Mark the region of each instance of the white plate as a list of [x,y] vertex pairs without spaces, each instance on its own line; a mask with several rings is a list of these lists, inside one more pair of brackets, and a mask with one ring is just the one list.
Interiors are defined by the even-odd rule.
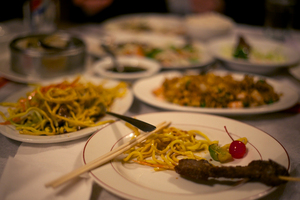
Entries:
[[120,73],[109,71],[109,70],[113,65],[112,59],[109,57],[104,58],[94,64],[92,68],[93,72],[103,77],[115,79],[126,80],[132,81],[138,79],[142,78],[149,77],[157,73],[160,69],[160,65],[156,62],[153,60],[148,59],[139,57],[129,56],[121,56],[117,57],[118,64],[119,63],[124,66],[128,66],[135,67],[133,66],[141,67],[145,69],[145,71],[132,73]]
[[[0,130],[1,134],[7,137],[18,141],[30,143],[55,143],[69,141],[78,139],[87,136],[107,125],[93,127],[89,127],[75,132],[65,134],[50,136],[41,136],[25,135],[21,134],[16,130],[14,126],[10,125],[0,125]],[[116,113],[123,114],[129,109],[133,101],[133,94],[129,88],[127,94],[123,98],[119,98],[115,100],[111,108],[111,111]],[[3,101],[6,102],[15,102],[21,97],[25,97],[27,92],[32,91],[33,87],[28,87],[24,89],[15,93]],[[96,78],[88,76],[84,76],[85,79],[94,83],[99,83],[104,80],[100,78]],[[111,80],[105,80],[108,81],[104,84],[109,87],[115,85],[119,82]],[[7,107],[0,106],[0,110],[4,113],[7,113]],[[56,79],[55,81],[51,81],[50,83],[59,82],[63,79]],[[107,116],[100,120],[110,119],[112,118]],[[44,82],[44,84],[49,84],[48,82]],[[1,121],[3,121],[2,117],[0,117]]]
[[[183,18],[175,15],[169,14],[145,13],[138,13],[136,14],[129,14],[116,17],[107,20],[102,23],[104,30],[108,32],[125,32],[137,34],[142,33],[149,33],[149,32],[157,34],[170,35],[183,35],[185,32],[185,28]],[[136,29],[142,25],[150,28],[146,30],[144,29]],[[124,28],[124,24],[130,25]]]
[[[45,81],[46,80],[50,81],[57,78],[42,78],[35,76],[28,76],[17,73],[12,70],[10,66],[10,54],[11,53],[7,52],[4,54],[0,55],[0,76],[4,77],[7,79],[18,82],[23,83],[40,83]],[[82,73],[87,73],[89,69],[89,66],[91,61],[88,57],[86,67]],[[63,75],[59,77],[64,77],[67,75]],[[70,76],[72,76],[72,73],[70,73]]]
[[[160,47],[164,48],[171,45],[178,46],[183,46],[186,42],[185,40],[179,37],[171,36],[166,36],[150,34],[138,34],[140,35],[132,34],[121,33],[111,33],[110,36],[105,36],[105,38],[101,37],[98,38],[94,36],[85,36],[84,39],[86,43],[88,48],[88,52],[92,55],[97,57],[101,57],[106,56],[105,52],[101,48],[101,42],[105,41],[106,39],[113,40],[114,43],[119,44],[117,43],[135,42],[139,42],[148,44],[156,47]],[[195,47],[200,50],[200,55],[199,53],[200,58],[199,62],[191,64],[186,64],[182,65],[174,62],[169,66],[160,65],[162,69],[178,69],[197,68],[201,68],[213,63],[215,60],[211,54],[209,53],[205,44],[199,41],[194,41]]]
[[[261,183],[253,182],[233,184],[206,183],[204,182],[198,183],[183,178],[174,171],[159,171],[155,172],[151,167],[134,164],[122,163],[118,158],[90,172],[90,176],[101,186],[109,191],[127,199],[165,199],[180,200],[184,199],[193,200],[205,199],[205,200],[228,199],[234,200],[241,199],[253,199],[260,198],[276,189],[275,187],[269,187]],[[252,126],[227,118],[218,116],[196,113],[174,112],[161,112],[135,116],[139,119],[156,125],[164,121],[170,121],[172,126],[185,130],[190,130],[194,129],[199,130],[207,135],[212,140],[218,140],[221,145],[227,144],[231,141],[224,129],[224,125],[234,138],[245,137],[249,140],[246,156],[241,159],[237,159],[225,165],[247,165],[253,160],[266,160],[271,159],[284,166],[289,170],[290,166],[289,156],[284,148],[276,139],[264,132]],[[91,136],[87,142],[83,150],[83,160],[85,164],[116,148],[121,144],[129,140],[129,136],[132,131],[121,122],[117,122],[106,127]],[[209,154],[206,154],[208,159],[210,158]]]
[[266,74],[271,73],[281,68],[288,67],[297,64],[299,61],[299,53],[294,49],[283,43],[278,42],[266,38],[245,36],[244,37],[246,41],[250,45],[252,49],[256,49],[258,51],[262,53],[272,52],[276,52],[278,55],[282,56],[286,59],[281,62],[265,62],[253,60],[236,59],[231,56],[224,53],[224,48],[228,50],[229,49],[234,48],[238,41],[238,36],[225,37],[213,40],[208,43],[208,48],[211,53],[216,58],[223,62],[228,68],[235,70],[260,74]]
[[[182,74],[173,70],[172,72],[168,72],[159,74],[152,77],[137,81],[133,86],[133,92],[136,97],[142,101],[153,106],[161,108],[168,110],[187,111],[194,112],[199,112],[215,114],[226,115],[241,115],[258,114],[274,112],[278,111],[283,110],[292,106],[297,103],[298,99],[298,93],[283,83],[275,81],[275,80],[260,76],[262,78],[264,78],[268,83],[274,87],[275,92],[283,94],[278,102],[268,105],[250,108],[234,108],[236,109],[228,108],[206,108],[196,107],[182,106],[170,103],[157,98],[152,92],[155,88],[156,89],[161,86],[166,77],[170,78],[175,76],[179,76]],[[245,74],[240,73],[236,73],[223,71],[215,71],[214,73],[218,75],[232,74],[233,78],[241,80]],[[259,76],[255,76],[257,79]]]
[[300,65],[297,65],[297,66],[289,68],[289,73],[295,77],[296,79],[300,80]]

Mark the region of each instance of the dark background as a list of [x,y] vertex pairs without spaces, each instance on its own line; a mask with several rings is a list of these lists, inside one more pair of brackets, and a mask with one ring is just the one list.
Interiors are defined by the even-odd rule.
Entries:
[[[60,17],[61,21],[66,22],[76,23],[95,22],[101,22],[106,19],[119,15],[131,13],[152,12],[165,13],[169,12],[166,4],[164,0],[151,0],[146,1],[138,0],[115,0],[112,5],[105,9],[100,13],[94,16],[88,16],[83,13],[80,8],[73,5],[71,0],[60,0]],[[249,1],[235,0],[225,0],[225,5],[224,14],[232,18],[235,22],[239,23],[253,25],[262,26],[264,25],[265,7],[265,0],[253,0]],[[1,1],[0,10],[0,22],[23,17],[22,6],[25,0],[7,0]],[[295,13],[293,21],[292,28],[296,29],[300,29],[300,0],[296,0]]]

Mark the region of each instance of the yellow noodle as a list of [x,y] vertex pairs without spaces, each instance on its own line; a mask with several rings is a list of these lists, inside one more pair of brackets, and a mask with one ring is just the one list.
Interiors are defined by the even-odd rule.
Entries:
[[0,125],[14,125],[21,134],[40,135],[53,135],[67,133],[76,131],[80,128],[91,127],[113,122],[113,120],[99,121],[102,115],[100,111],[99,104],[104,104],[109,111],[116,98],[121,98],[126,94],[127,88],[126,83],[122,82],[113,87],[108,88],[104,87],[105,81],[102,84],[96,85],[90,82],[80,82],[80,76],[71,82],[65,81],[59,83],[46,86],[39,86],[30,92],[28,92],[26,98],[20,98],[17,103],[9,102],[0,103],[0,105],[8,107],[7,114],[0,112],[0,116],[6,121],[0,123]]
[[[162,170],[162,168],[169,169],[173,169],[178,163],[179,159],[185,158],[198,159],[205,159],[197,154],[208,150],[208,146],[213,143],[206,135],[199,131],[195,130],[188,131],[184,131],[174,127],[170,127],[165,129],[160,133],[156,133],[152,135],[144,141],[138,144],[133,148],[132,148],[124,153],[127,155],[123,160],[125,162],[131,161],[136,161],[137,158],[138,163],[154,167],[154,170]],[[132,129],[135,134],[140,134],[136,128],[130,125],[127,126]],[[195,136],[197,135],[203,139],[200,140]]]

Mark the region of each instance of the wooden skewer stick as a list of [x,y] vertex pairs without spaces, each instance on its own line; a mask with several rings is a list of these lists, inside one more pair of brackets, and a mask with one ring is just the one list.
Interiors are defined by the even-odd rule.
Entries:
[[94,169],[102,165],[111,160],[122,153],[136,145],[144,140],[152,134],[158,132],[167,127],[170,125],[170,122],[164,122],[160,124],[159,124],[154,131],[142,134],[135,138],[120,146],[114,150],[105,154],[81,167],[74,170],[50,182],[45,184],[46,187],[50,187],[55,188],[72,179],[86,172]]
[[300,181],[300,177],[296,177],[284,176],[279,176],[278,175],[279,179],[289,181]]

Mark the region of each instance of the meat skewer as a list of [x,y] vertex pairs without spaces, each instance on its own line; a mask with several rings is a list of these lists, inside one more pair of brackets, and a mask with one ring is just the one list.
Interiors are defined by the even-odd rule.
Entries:
[[208,180],[208,178],[218,178],[222,177],[227,178],[247,178],[253,181],[258,181],[263,183],[269,186],[277,186],[283,184],[287,182],[287,180],[284,180],[280,177],[289,177],[289,173],[286,168],[271,160],[267,161],[259,160],[255,160],[250,163],[246,166],[215,166],[210,163],[206,160],[181,159],[176,167],[175,165],[175,171],[179,174],[183,176],[199,180]]

